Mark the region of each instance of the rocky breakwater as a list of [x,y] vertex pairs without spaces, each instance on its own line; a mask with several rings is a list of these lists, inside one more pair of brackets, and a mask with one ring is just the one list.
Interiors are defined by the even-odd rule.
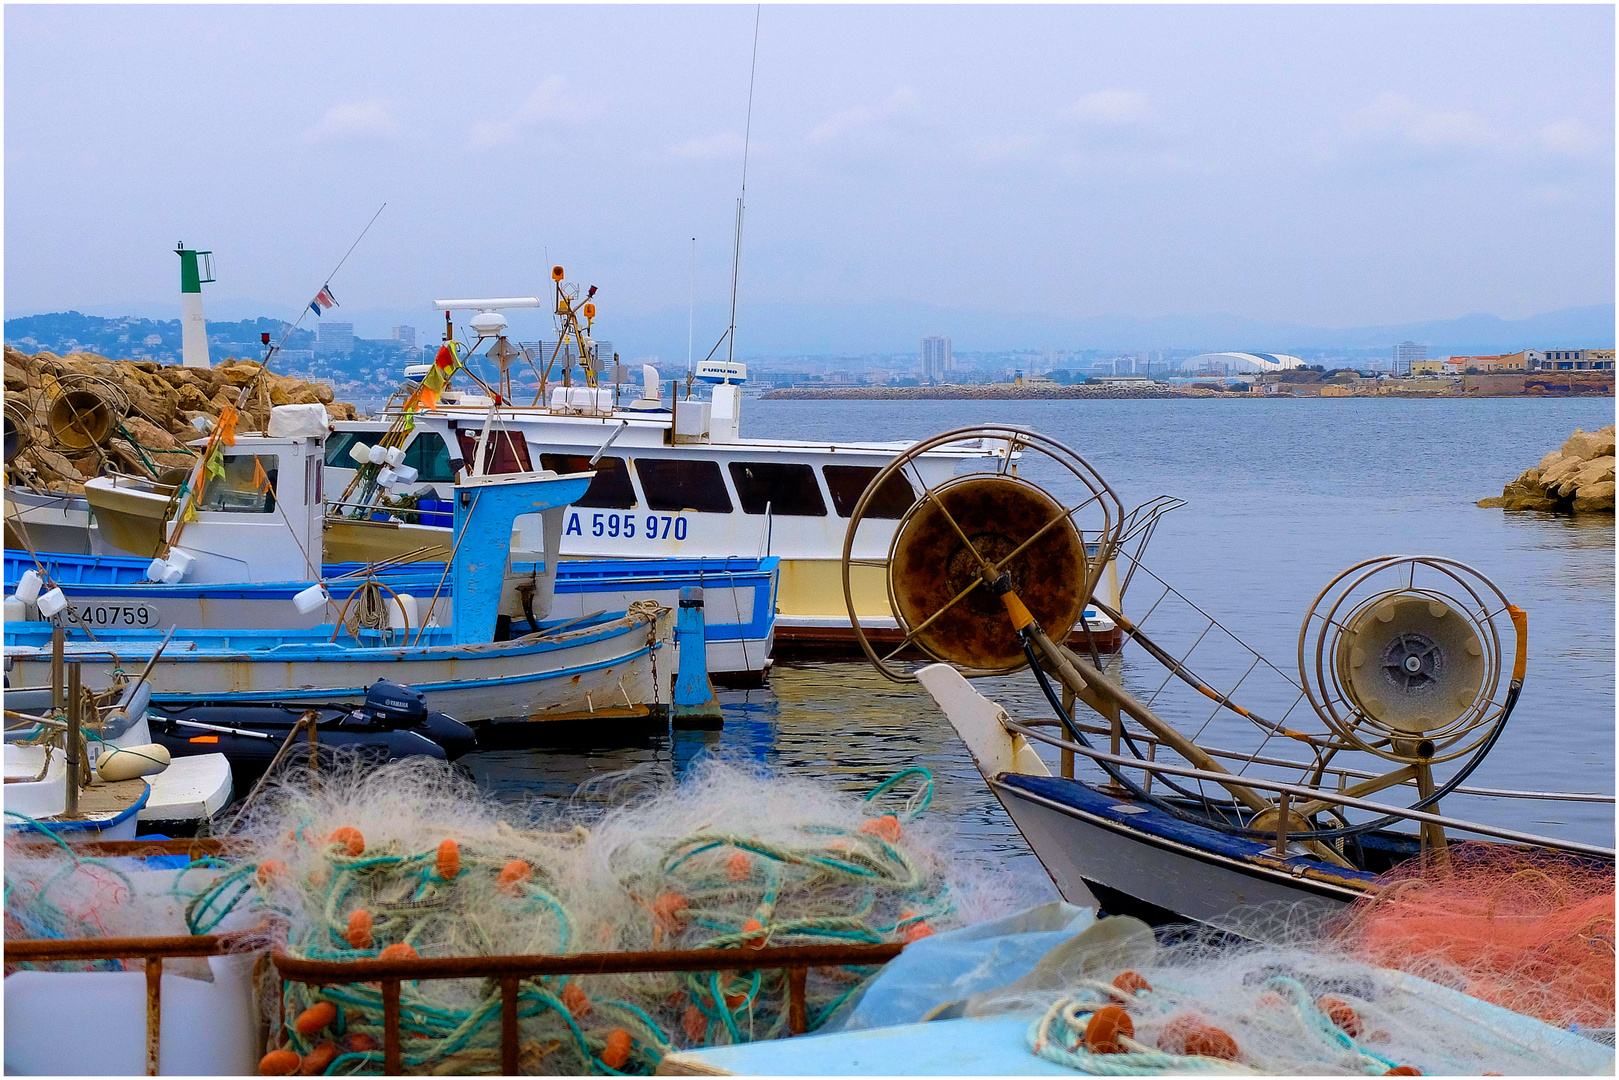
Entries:
[[[156,478],[171,469],[191,467],[196,454],[186,443],[202,435],[194,422],[198,417],[215,418],[226,405],[235,405],[243,387],[251,387],[238,427],[240,431],[264,431],[272,405],[322,403],[332,419],[354,419],[354,405],[334,402],[330,386],[268,372],[258,361],[228,359],[212,369],[165,366],[149,361],[115,360],[89,353],[28,355],[8,345],[4,351],[4,399],[6,404],[8,455],[13,437],[21,447],[7,464],[8,480],[43,490],[82,492],[84,481],[97,475],[109,464],[122,471]],[[122,417],[100,446],[71,446],[52,431],[48,419],[50,408],[64,391],[88,391],[107,398]]]
[[1561,448],[1547,454],[1537,466],[1526,471],[1504,487],[1502,496],[1480,500],[1478,506],[1520,510],[1584,513],[1592,512],[1613,513],[1615,508],[1615,427],[1611,425],[1592,433],[1577,429]]

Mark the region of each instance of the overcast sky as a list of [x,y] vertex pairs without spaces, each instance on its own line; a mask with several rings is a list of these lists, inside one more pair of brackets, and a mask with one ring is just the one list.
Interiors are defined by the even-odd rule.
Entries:
[[[1614,299],[1614,9],[1609,5],[1384,7],[764,7],[760,29],[741,303],[883,301],[1062,315],[1220,313],[1330,325],[1388,323],[1487,312],[1509,318]],[[551,261],[600,288],[603,317],[686,307],[690,237],[698,237],[698,302],[727,294],[732,218],[740,175],[754,7],[22,6],[5,8],[5,313],[60,310],[176,316],[176,240],[217,252],[210,315],[295,314],[381,202],[389,207],[331,287],[357,322],[415,310],[429,327],[433,297],[542,292]]]

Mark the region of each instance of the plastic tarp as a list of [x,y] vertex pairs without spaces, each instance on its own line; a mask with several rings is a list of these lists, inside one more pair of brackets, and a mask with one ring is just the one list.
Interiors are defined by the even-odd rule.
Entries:
[[926,937],[912,944],[886,966],[852,1008],[822,1026],[821,1031],[852,1031],[922,1022],[943,1005],[1007,985],[1031,973],[1046,953],[1096,924],[1096,910],[1055,901],[1001,918]]
[[319,403],[276,405],[271,410],[266,434],[273,438],[325,438],[331,429],[325,406]]

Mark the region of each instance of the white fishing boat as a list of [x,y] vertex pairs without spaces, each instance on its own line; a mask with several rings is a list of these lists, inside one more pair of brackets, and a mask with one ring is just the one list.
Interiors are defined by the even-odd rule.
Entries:
[[[1297,676],[1271,664],[1165,583],[1149,614],[1182,607],[1197,615],[1193,625],[1148,629],[1093,596],[1103,566],[1127,529],[1117,496],[1082,458],[1054,441],[1030,434],[1025,445],[1064,466],[1082,493],[1063,500],[1013,475],[954,479],[933,490],[930,505],[901,521],[889,560],[889,586],[910,636],[938,663],[910,672],[891,655],[870,657],[887,677],[926,688],[967,746],[980,772],[1067,900],[1162,923],[1194,921],[1243,934],[1256,910],[1332,913],[1377,890],[1384,875],[1417,859],[1445,861],[1464,840],[1468,860],[1537,852],[1613,874],[1614,849],[1443,814],[1440,800],[1469,796],[1613,804],[1613,795],[1478,788],[1466,783],[1510,722],[1526,674],[1527,616],[1478,571],[1443,558],[1387,556],[1360,563],[1332,580],[1308,612],[1299,636]],[[1067,626],[1076,607],[1099,605],[1126,632],[1131,663],[1161,666],[1155,678],[1053,641],[1043,626]],[[1009,674],[1027,666],[1048,708],[1017,717],[976,691],[963,675]],[[1183,733],[1173,720],[1182,717],[1200,733],[1220,716],[1258,732],[1255,747],[1222,747]],[[1235,641],[1235,664],[1196,650],[1212,637]],[[1273,740],[1308,749],[1295,760],[1266,745]],[[1231,674],[1229,686],[1199,675],[1205,664]],[[1102,553],[1087,553],[1080,535],[1101,537]],[[1125,683],[1127,675],[1152,692],[1137,696]]]

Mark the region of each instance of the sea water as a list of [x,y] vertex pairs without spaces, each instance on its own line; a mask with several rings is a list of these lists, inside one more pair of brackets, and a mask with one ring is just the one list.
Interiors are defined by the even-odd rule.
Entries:
[[[1529,675],[1517,710],[1493,753],[1467,781],[1470,786],[1612,793],[1615,773],[1615,539],[1613,515],[1556,516],[1476,507],[1580,427],[1589,431],[1614,422],[1613,399],[1349,399],[1278,400],[846,401],[747,401],[743,433],[846,442],[879,431],[884,439],[908,439],[987,422],[1029,426],[1074,448],[1113,486],[1126,510],[1159,494],[1184,498],[1188,505],[1166,516],[1143,560],[1147,567],[1296,679],[1299,623],[1320,589],[1343,568],[1385,553],[1440,555],[1474,566],[1529,614]],[[889,682],[864,663],[777,663],[767,689],[721,694],[726,726],[719,732],[636,732],[617,739],[599,724],[586,732],[525,733],[526,745],[481,752],[465,760],[482,784],[505,797],[562,796],[601,772],[648,764],[678,774],[695,755],[711,751],[862,792],[907,764],[927,765],[938,784],[931,815],[954,824],[965,843],[1033,880],[1039,868],[937,708],[919,687]],[[1456,797],[1442,804],[1447,815],[1592,843],[1614,844],[1613,805]],[[1029,672],[979,681],[978,688],[1020,719],[1051,716]],[[1144,698],[1163,680],[1164,670],[1129,649],[1118,663],[1127,684]],[[1246,723],[1223,713],[1210,721],[1204,736],[1226,746],[1240,745]],[[1255,678],[1244,685],[1259,709],[1286,708],[1286,693]],[[1158,593],[1139,575],[1126,596],[1125,611],[1137,617]],[[1288,723],[1307,727],[1308,714],[1293,713]]]

